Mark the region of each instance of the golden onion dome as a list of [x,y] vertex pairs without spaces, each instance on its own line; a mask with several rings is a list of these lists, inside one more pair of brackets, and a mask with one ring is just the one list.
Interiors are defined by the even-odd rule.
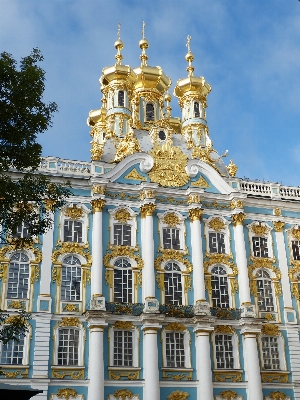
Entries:
[[194,60],[194,56],[190,49],[190,43],[192,37],[188,36],[187,41],[188,52],[185,57],[185,58],[189,65],[187,66],[188,77],[178,80],[175,88],[174,89],[174,95],[180,99],[187,94],[195,94],[206,97],[211,90],[211,86],[206,81],[204,77],[194,77],[194,68],[192,65],[192,61]]

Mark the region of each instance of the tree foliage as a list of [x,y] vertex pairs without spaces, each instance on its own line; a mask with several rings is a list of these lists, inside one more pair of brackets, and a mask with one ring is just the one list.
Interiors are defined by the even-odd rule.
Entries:
[[52,223],[52,211],[62,206],[66,197],[70,195],[67,182],[62,185],[53,183],[45,176],[38,175],[37,170],[41,162],[42,147],[37,142],[37,135],[45,131],[52,126],[52,114],[57,111],[57,105],[53,102],[46,104],[43,100],[45,85],[45,71],[37,64],[42,61],[43,57],[38,49],[34,49],[30,55],[21,59],[20,68],[10,54],[4,52],[0,54],[0,223],[2,227],[2,238],[14,235],[18,226],[23,223],[27,226],[29,239],[33,236],[44,233]]
[[7,344],[11,340],[19,341],[21,336],[25,336],[25,335],[29,330],[29,326],[28,322],[31,318],[30,314],[23,310],[14,315],[10,315],[6,313],[0,312],[0,340],[3,344]]

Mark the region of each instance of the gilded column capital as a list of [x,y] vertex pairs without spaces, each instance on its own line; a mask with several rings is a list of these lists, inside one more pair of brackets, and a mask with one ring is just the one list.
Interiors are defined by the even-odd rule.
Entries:
[[102,195],[105,194],[106,189],[105,186],[101,186],[100,184],[93,184],[92,187],[92,193],[94,194],[98,194]]
[[152,203],[148,203],[146,204],[145,204],[140,207],[141,215],[142,218],[146,218],[148,216],[152,216],[156,208],[156,205]]
[[232,217],[232,221],[234,226],[243,225],[246,215],[243,213],[239,213],[237,214],[233,214]]
[[241,208],[240,209],[244,207],[244,205],[242,201],[240,200],[232,200],[230,204],[231,211],[232,210],[233,210],[237,208]]
[[189,210],[189,217],[192,223],[193,222],[199,220],[200,222],[203,213],[203,209],[199,208],[193,208]]
[[95,212],[102,212],[103,209],[106,203],[106,201],[101,199],[93,199],[91,202],[92,208],[94,213]]
[[282,232],[285,224],[285,222],[281,221],[273,221],[273,224],[276,232]]

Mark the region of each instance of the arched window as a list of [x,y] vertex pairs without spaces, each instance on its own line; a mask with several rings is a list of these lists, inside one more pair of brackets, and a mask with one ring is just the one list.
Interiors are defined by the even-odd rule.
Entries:
[[182,277],[181,270],[178,264],[174,262],[169,262],[165,267],[164,280],[165,300],[165,304],[182,305]]
[[194,116],[195,118],[199,118],[200,116],[200,111],[199,102],[194,102]]
[[24,299],[28,298],[29,280],[29,259],[27,255],[21,252],[16,252],[11,258],[9,266],[8,278],[7,291],[7,298],[12,299]]
[[226,271],[222,266],[218,265],[213,267],[211,271],[212,275],[211,277],[212,293],[212,301],[213,307],[220,308],[230,308],[229,301],[228,279]]
[[67,257],[63,261],[62,269],[61,292],[61,300],[66,301],[79,301],[81,296],[81,264],[79,258],[72,255]]
[[154,105],[151,103],[147,103],[146,106],[146,121],[154,121]]
[[272,312],[275,310],[274,303],[272,283],[272,280],[268,272],[264,270],[260,270],[256,273],[257,281],[256,279],[257,284],[257,288],[258,302],[259,311],[268,312]]
[[124,92],[125,91],[121,90],[118,93],[118,106],[123,107],[124,107]]
[[133,280],[131,264],[127,259],[121,258],[115,262],[114,267],[114,302],[121,302],[132,303],[133,295]]

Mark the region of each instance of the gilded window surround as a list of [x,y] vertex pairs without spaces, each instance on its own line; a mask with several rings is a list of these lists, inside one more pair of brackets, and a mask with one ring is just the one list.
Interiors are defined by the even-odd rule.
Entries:
[[[87,241],[89,226],[89,221],[88,216],[91,212],[91,210],[87,208],[84,204],[80,203],[75,203],[71,202],[73,203],[68,203],[61,209],[59,218],[58,235],[58,242],[63,242],[64,236],[64,222],[67,220],[77,221],[82,223],[82,241],[80,244],[86,243]],[[68,243],[70,242],[65,242]]]
[[163,250],[168,250],[163,248],[163,228],[175,228],[179,229],[180,233],[179,232],[180,240],[180,250],[175,251],[187,252],[187,248],[185,242],[186,233],[185,220],[187,217],[182,215],[176,211],[167,211],[162,213],[157,213],[159,220],[158,235],[159,233],[159,242],[160,244],[159,249],[160,253]]
[[[92,256],[91,256],[88,243],[82,244],[75,242],[64,242],[58,241],[52,254],[52,261],[53,265],[52,272],[52,280],[56,285],[55,310],[56,313],[70,312],[77,312],[74,307],[75,305],[78,309],[78,312],[82,312],[86,307],[86,285],[91,283],[91,272],[90,270],[92,262]],[[78,255],[81,263],[80,267],[82,272],[81,279],[82,277],[81,286],[81,299],[77,301],[61,301],[61,279],[63,259],[69,255]],[[71,311],[72,306],[73,306],[73,310]]]
[[126,224],[131,226],[131,247],[135,247],[137,242],[136,238],[138,230],[137,227],[137,223],[136,219],[137,213],[133,211],[130,207],[126,206],[119,206],[108,210],[109,214],[109,220],[110,240],[110,244],[114,246],[114,224]]
[[[34,290],[34,282],[39,282],[40,272],[40,267],[39,265],[42,260],[42,253],[39,249],[37,243],[29,242],[31,243],[24,243],[22,249],[18,249],[15,244],[12,243],[0,249],[0,280],[2,280],[1,297],[0,305],[0,309],[7,310],[12,310],[23,309],[30,312],[32,311],[33,304]],[[15,252],[24,252],[28,256],[29,260],[29,274],[30,278],[27,299],[6,299],[7,284],[8,272],[9,268],[10,260]]]
[[137,302],[138,296],[138,286],[142,287],[142,269],[144,265],[143,260],[140,255],[140,250],[138,246],[133,247],[127,246],[119,246],[109,244],[104,259],[104,265],[106,269],[105,273],[105,277],[106,283],[109,287],[109,301],[114,301],[113,291],[114,279],[114,263],[117,259],[121,258],[125,258],[133,264],[132,266],[133,278],[133,303]]

